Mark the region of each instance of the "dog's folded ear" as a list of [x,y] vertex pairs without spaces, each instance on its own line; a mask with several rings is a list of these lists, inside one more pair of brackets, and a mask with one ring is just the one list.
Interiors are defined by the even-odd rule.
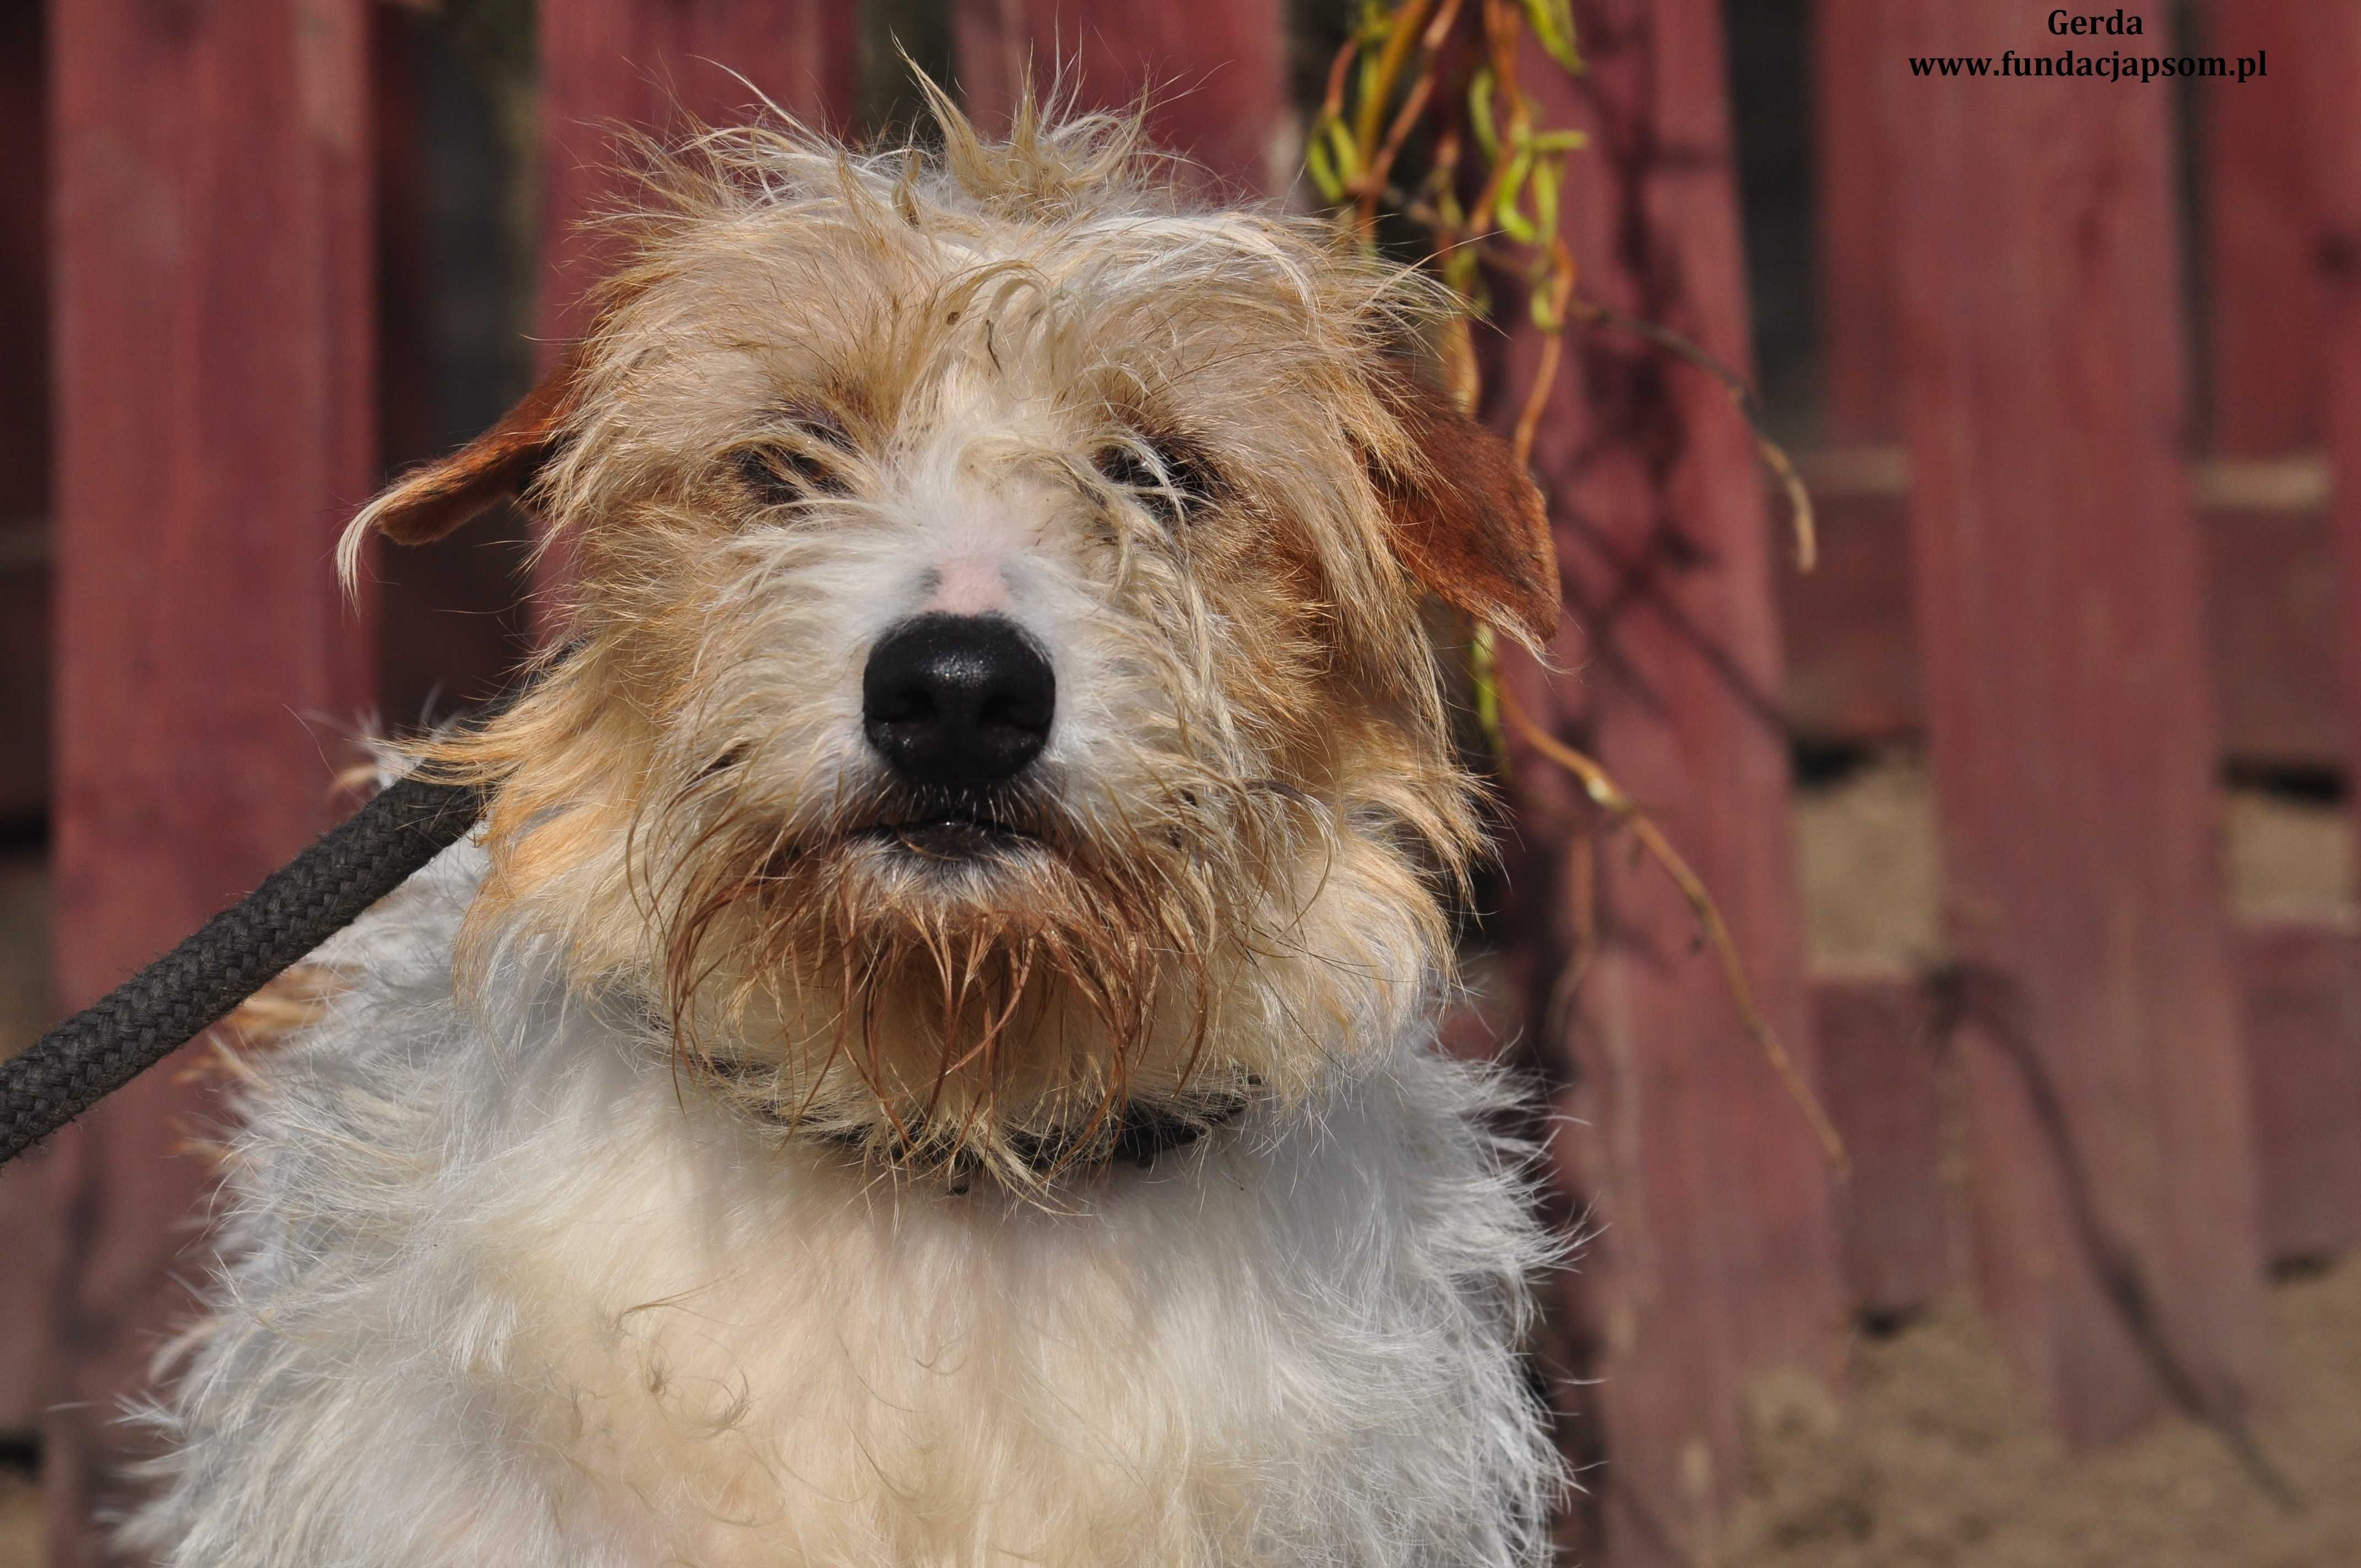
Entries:
[[339,552],[339,564],[349,578],[363,540],[372,531],[401,544],[421,544],[443,538],[498,501],[521,495],[558,445],[575,389],[577,361],[569,352],[496,424],[457,452],[409,472],[366,506],[348,527]]
[[1395,551],[1406,571],[1429,591],[1483,623],[1500,628],[1538,652],[1554,631],[1562,602],[1554,546],[1542,497],[1504,439],[1459,411],[1450,398],[1405,368],[1391,367],[1377,383],[1378,393],[1408,440],[1408,462],[1372,461],[1372,474],[1389,513]]

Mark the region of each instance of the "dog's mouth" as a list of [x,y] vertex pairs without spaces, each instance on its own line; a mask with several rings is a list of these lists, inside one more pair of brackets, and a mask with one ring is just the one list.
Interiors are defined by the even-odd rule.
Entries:
[[1041,835],[1004,805],[977,800],[930,800],[891,814],[858,833],[860,839],[900,850],[914,860],[961,864],[1001,858],[1042,845]]

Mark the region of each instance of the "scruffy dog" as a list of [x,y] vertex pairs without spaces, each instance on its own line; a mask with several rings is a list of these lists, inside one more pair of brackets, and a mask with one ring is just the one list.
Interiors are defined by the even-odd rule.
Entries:
[[317,1022],[257,1062],[228,1176],[224,1265],[164,1409],[159,1496],[127,1527],[133,1543],[186,1568],[476,1565],[1494,1565],[1536,1561],[1559,1472],[1514,1347],[1548,1244],[1524,1212],[1524,1152],[1487,1128],[1502,1095],[1488,1074],[1434,1050],[1433,1013],[1452,970],[1440,897],[1480,843],[1471,783],[1455,762],[1418,601],[1426,591],[1532,642],[1556,616],[1555,571],[1532,486],[1418,368],[1439,291],[1299,217],[1197,205],[1160,175],[1128,118],[1033,116],[990,142],[939,101],[940,149],[855,154],[788,126],[717,131],[653,162],[593,332],[499,428],[371,503],[353,528],[419,542],[518,493],[576,553],[569,647],[504,717],[425,743],[410,763],[487,786],[484,828],[318,955],[341,986]]

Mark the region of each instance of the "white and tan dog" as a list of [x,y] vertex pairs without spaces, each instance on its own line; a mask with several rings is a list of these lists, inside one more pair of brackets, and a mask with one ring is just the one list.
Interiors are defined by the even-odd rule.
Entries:
[[1521,1151],[1494,1133],[1495,1080],[1433,1047],[1451,960],[1439,895],[1480,844],[1417,609],[1424,591],[1532,641],[1555,618],[1555,578],[1537,496],[1505,452],[1411,367],[1439,294],[1303,218],[1196,207],[1157,177],[1129,120],[1026,118],[991,143],[939,102],[943,147],[859,156],[790,128],[719,131],[653,163],[595,331],[500,428],[377,499],[354,526],[415,542],[521,492],[577,557],[571,649],[505,717],[422,748],[415,764],[488,788],[485,828],[317,956],[342,981],[323,1016],[257,1068],[229,1176],[224,1266],[158,1421],[170,1449],[130,1541],[185,1567],[1117,1564],[1497,1565],[1538,1561],[1558,1469],[1515,1347],[1547,1245],[1525,1212]]

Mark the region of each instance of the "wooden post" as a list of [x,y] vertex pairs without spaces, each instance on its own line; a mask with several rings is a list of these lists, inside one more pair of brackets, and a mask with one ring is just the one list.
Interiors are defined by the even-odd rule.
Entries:
[[[332,542],[372,482],[366,71],[360,0],[264,0],[191,10],[119,0],[79,0],[50,8],[55,170],[59,724],[56,801],[57,940],[61,1001],[79,1006],[182,936],[301,846],[329,817],[335,734],[366,702],[367,641],[332,577]],[[142,1386],[160,1333],[187,1306],[168,1271],[199,1233],[190,1221],[211,1170],[188,1140],[203,1135],[212,1104],[175,1059],[142,1078],[59,1138],[48,1156],[72,1226],[51,1329],[55,1354],[44,1457],[53,1563],[104,1561],[93,1511],[119,1501],[120,1402]]]
[[[2339,629],[2348,803],[2361,797],[2361,102],[2354,98],[2352,71],[2361,68],[2361,16],[2348,6],[2306,7],[2286,31],[2307,65],[2299,84],[2304,164],[2315,213],[2305,246],[2325,293],[2325,433],[2335,473],[2329,521]],[[2332,1026],[2305,1051],[2306,1030],[2290,1027],[2286,1050],[2257,1060],[2255,1080],[2261,1124],[2267,1129],[2266,1189],[2272,1199],[2276,1246],[2286,1254],[2321,1255],[2361,1245],[2361,939],[2350,929],[2321,934],[2327,949],[2309,960],[2333,976],[2330,1002],[2313,1011]]]
[[1199,0],[1188,5],[1137,5],[1119,0],[953,0],[953,27],[960,85],[967,108],[988,131],[1005,127],[1028,73],[1038,93],[1060,82],[1072,87],[1082,107],[1121,110],[1147,99],[1150,136],[1159,147],[1191,158],[1231,194],[1272,195],[1290,190],[1300,172],[1301,137],[1289,101],[1288,39],[1281,0]]
[[2361,1249],[2361,937],[2347,924],[2279,922],[2243,927],[2237,934],[2264,1203],[2263,1236],[2267,1257],[2275,1263],[2320,1262]]
[[1845,448],[1899,440],[1898,287],[1893,230],[1895,187],[1892,135],[1884,122],[1881,74],[1894,69],[1887,0],[1817,0],[1813,16],[1814,190],[1816,203],[1824,444]]
[[2196,7],[2196,50],[2230,56],[2267,49],[2269,77],[2243,83],[2231,77],[2202,79],[2195,86],[2202,207],[2197,252],[2204,271],[2208,322],[2204,422],[2213,450],[2238,456],[2271,456],[2317,446],[2323,433],[2323,327],[2329,306],[2329,281],[2319,264],[2315,159],[2306,155],[2303,104],[2314,93],[2348,91],[2351,83],[2322,82],[2323,62],[2301,44],[2301,17],[2325,9],[2315,0],[2212,0]]
[[[1562,1179],[1598,1233],[1559,1288],[1557,1356],[1599,1382],[1571,1413],[1570,1440],[1605,1463],[1585,1477],[1594,1512],[1584,1556],[1618,1566],[1706,1561],[1721,1510],[1742,1477],[1741,1409],[1748,1387],[1774,1371],[1838,1378],[1844,1325],[1829,1168],[1806,1121],[1741,1022],[1683,895],[1620,838],[1588,839],[1576,789],[1544,762],[1522,751],[1513,758],[1521,854],[1511,872],[1525,928],[1540,930],[1528,959],[1532,1018],[1545,1069],[1560,1081],[1553,1153]],[[1599,757],[1697,870],[1727,916],[1764,1018],[1808,1073],[1813,1070],[1784,735],[1767,696],[1779,688],[1779,649],[1771,590],[1774,531],[1750,430],[1719,381],[1631,334],[1576,328],[1532,460],[1551,506],[1571,616],[1554,651],[1558,675],[1514,657],[1504,672],[1536,720]],[[1581,125],[1594,139],[1567,170],[1565,225],[1587,296],[1680,333],[1733,367],[1747,365],[1749,337],[1718,7],[1711,0],[1590,0],[1575,7],[1591,71],[1576,82],[1529,48],[1524,79],[1540,125]],[[1499,411],[1512,411],[1531,380],[1538,343],[1521,329],[1488,391]],[[1604,923],[1570,1009],[1554,1005],[1583,938],[1592,874]]]
[[[2092,1442],[2127,1434],[2170,1398],[2215,1420],[2241,1420],[2263,1381],[2266,1353],[2256,1169],[2245,1072],[2214,855],[2215,705],[2205,654],[2202,557],[2184,466],[2186,404],[2168,92],[2067,79],[1918,79],[1899,58],[1887,68],[1902,179],[1899,219],[1916,588],[1952,945],[1960,965],[1978,1270],[2006,1343],[2071,1440]],[[2005,0],[1912,0],[1898,18],[1903,54],[1993,54],[2021,41],[2028,13]],[[2131,6],[2159,37],[2164,7]]]
[[1813,1000],[1822,1080],[1829,1114],[1843,1135],[1850,1165],[1839,1230],[1849,1301],[1866,1321],[1898,1321],[1932,1304],[1964,1275],[1965,1228],[1940,1046],[1927,988],[1911,976],[1874,972],[1815,976]]

